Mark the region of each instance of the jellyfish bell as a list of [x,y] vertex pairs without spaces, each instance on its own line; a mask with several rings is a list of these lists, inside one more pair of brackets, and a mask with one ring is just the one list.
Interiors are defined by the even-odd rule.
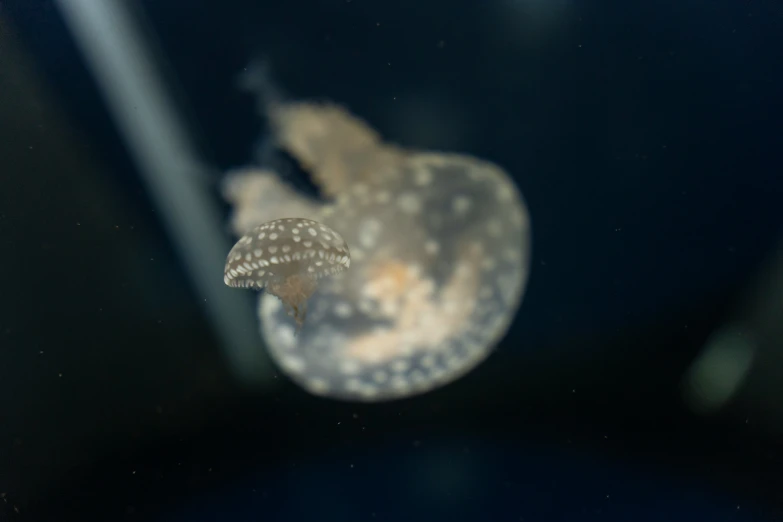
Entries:
[[224,272],[224,283],[232,287],[263,289],[280,300],[289,315],[293,316],[299,329],[304,324],[307,308],[307,300],[313,295],[320,279],[339,273],[350,266],[350,252],[342,236],[334,230],[316,221],[300,218],[285,218],[271,221],[257,226],[239,240],[228,254]]
[[[324,203],[293,197],[287,200],[264,201],[261,191],[251,206],[234,197],[234,216],[249,220],[269,217],[266,207],[316,205],[316,220],[339,231],[351,246],[351,269],[324,280],[309,302],[308,327],[298,335],[285,318],[285,308],[279,300],[262,296],[259,303],[262,335],[274,360],[291,379],[313,394],[351,401],[385,401],[420,394],[458,379],[486,358],[506,332],[520,304],[529,269],[530,227],[526,204],[505,171],[489,162],[465,155],[409,151],[384,144],[370,127],[336,107],[296,103],[274,113],[278,143],[307,167],[330,201]],[[283,183],[273,174],[256,172],[243,178],[246,185]]]
[[[292,378],[313,393],[351,400],[378,401],[415,395],[454,381],[485,360],[507,329],[518,306],[527,271],[527,217],[518,206],[518,195],[491,164],[460,156],[416,156],[390,181],[364,187],[360,184],[344,194],[340,204],[326,207],[320,219],[341,231],[352,246],[352,270],[326,281],[312,301],[308,330],[295,339],[281,319],[279,303],[266,299],[261,302],[262,330],[272,356]],[[416,180],[430,175],[426,186],[416,186]]]

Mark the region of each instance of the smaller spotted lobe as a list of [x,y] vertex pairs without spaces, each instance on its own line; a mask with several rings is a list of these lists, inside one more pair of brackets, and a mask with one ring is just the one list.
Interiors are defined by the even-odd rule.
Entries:
[[[240,238],[228,254],[224,271],[224,284],[233,287],[262,289],[280,299],[301,328],[305,320],[307,300],[316,289],[319,280],[343,271],[350,266],[350,252],[342,236],[334,230],[318,222],[300,218],[284,218],[261,224],[246,235]],[[300,241],[301,230],[317,241]]]

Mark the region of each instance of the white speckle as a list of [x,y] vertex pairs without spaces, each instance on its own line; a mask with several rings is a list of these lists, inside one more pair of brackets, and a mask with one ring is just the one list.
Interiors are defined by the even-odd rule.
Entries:
[[500,201],[505,202],[513,199],[514,193],[512,189],[508,186],[504,184],[498,187],[496,194],[497,199]]
[[486,257],[488,258],[483,259],[481,264],[483,269],[487,271],[490,271],[495,269],[497,265],[494,259],[490,257]]
[[255,257],[261,257],[263,253],[263,250],[261,249],[255,249],[253,253]]
[[452,201],[452,208],[453,212],[457,215],[463,215],[469,211],[472,205],[470,198],[463,195],[455,197]]
[[328,381],[320,378],[312,378],[307,381],[307,386],[312,393],[321,394],[325,393],[329,390],[329,386]]
[[515,227],[521,228],[525,221],[525,216],[523,212],[518,208],[514,208],[510,215],[510,220]]
[[427,355],[423,357],[422,357],[420,361],[421,366],[425,368],[431,368],[435,365],[436,361],[434,356],[432,355]]
[[280,360],[280,364],[284,369],[293,373],[299,374],[304,371],[306,366],[305,362],[301,358],[290,355],[284,355]]
[[416,194],[410,193],[404,193],[398,197],[397,202],[401,211],[408,214],[418,214],[421,210],[421,203],[420,199]]
[[297,228],[293,228],[292,231],[293,234],[295,235],[299,234],[299,229]]
[[359,394],[366,399],[371,399],[377,396],[379,392],[375,386],[369,384],[365,384],[359,391]]
[[264,232],[262,232],[257,236],[259,240],[263,240],[266,236],[266,233]]
[[422,371],[418,370],[413,370],[415,371],[410,372],[409,377],[410,381],[415,384],[423,382],[426,378],[426,376]]
[[376,245],[376,241],[381,229],[381,223],[375,219],[364,219],[360,225],[358,230],[359,242],[363,248],[372,249]]
[[356,361],[348,360],[344,360],[340,362],[339,369],[341,373],[348,375],[354,375],[358,373],[361,369],[360,365]]
[[416,185],[420,186],[424,186],[430,184],[432,180],[432,173],[428,168],[423,168],[416,171],[414,175],[414,181]]
[[396,390],[401,393],[407,391],[410,387],[410,385],[404,377],[400,376],[396,376],[391,379],[390,385]]
[[365,298],[360,298],[358,306],[359,310],[364,314],[371,314],[374,308],[372,300]]
[[358,196],[366,196],[367,193],[369,189],[368,188],[365,184],[362,183],[354,185],[353,190],[354,194]]
[[503,251],[503,255],[504,259],[508,261],[515,262],[520,259],[520,253],[517,249],[513,248],[509,248]]
[[[280,324],[276,330],[282,346],[287,350],[294,348],[296,339],[295,335],[295,331],[293,327],[287,324]],[[275,300],[273,306],[278,309],[281,305],[280,300]]]
[[397,373],[403,373],[407,372],[410,368],[410,363],[405,360],[398,360],[393,362],[391,366],[392,370]]
[[278,238],[278,234],[276,233],[271,233],[269,237],[270,237],[271,240],[276,240]]
[[274,254],[277,252],[278,248],[275,246],[269,246],[268,249],[269,253]]
[[345,385],[346,390],[354,392],[358,392],[362,387],[362,382],[358,379],[353,378],[346,380]]
[[313,228],[308,228],[308,232],[311,236],[315,237],[317,234],[316,230]]
[[446,366],[450,369],[455,370],[462,365],[462,357],[456,354],[452,354],[446,361]]
[[352,307],[348,303],[344,302],[340,302],[335,305],[334,311],[337,316],[343,318],[347,318],[351,316],[353,312]]
[[502,225],[499,221],[495,219],[490,221],[487,225],[487,231],[490,236],[495,237],[499,237],[502,233]]

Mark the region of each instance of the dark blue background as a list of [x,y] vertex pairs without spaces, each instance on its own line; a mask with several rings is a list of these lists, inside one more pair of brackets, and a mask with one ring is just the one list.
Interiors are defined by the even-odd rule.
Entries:
[[[781,238],[783,119],[783,6],[771,1],[539,2],[557,17],[533,18],[523,8],[536,2],[150,1],[141,2],[178,99],[218,184],[221,170],[249,162],[264,131],[251,95],[237,88],[237,75],[255,58],[267,61],[274,85],[292,98],[329,99],[346,105],[394,142],[413,147],[460,151],[493,160],[511,173],[527,200],[534,225],[533,266],[529,288],[516,322],[496,355],[463,381],[423,398],[378,407],[350,406],[312,399],[288,383],[272,396],[242,391],[225,368],[193,291],[87,69],[51,1],[1,2],[0,18],[24,52],[47,95],[8,87],[3,115],[4,172],[0,185],[0,232],[7,256],[3,264],[3,352],[0,372],[5,420],[0,428],[0,487],[29,519],[148,518],[163,512],[197,520],[195,498],[223,491],[212,503],[215,514],[233,508],[237,520],[321,518],[400,520],[424,511],[436,519],[569,520],[745,520],[751,510],[735,506],[757,501],[767,515],[782,505],[779,436],[736,410],[732,418],[704,420],[681,406],[679,379],[710,333],[730,315],[739,294]],[[411,494],[409,477],[435,453],[459,470],[465,450],[481,462],[478,483],[447,490],[443,497]],[[29,65],[13,60],[0,78],[9,85]],[[66,157],[91,157],[91,170],[69,169]],[[475,506],[456,510],[461,498],[477,498]],[[688,488],[675,486],[686,472]]]

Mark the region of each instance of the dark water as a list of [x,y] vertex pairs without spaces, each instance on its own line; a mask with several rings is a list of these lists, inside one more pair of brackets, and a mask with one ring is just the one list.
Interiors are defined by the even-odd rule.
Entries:
[[[176,249],[99,92],[54,3],[16,0],[0,4],[5,59],[0,77],[0,151],[4,167],[0,179],[0,289],[0,488],[10,520],[480,520],[774,520],[782,505],[780,387],[763,385],[716,417],[698,417],[681,401],[681,378],[712,332],[731,318],[745,290],[779,245],[782,229],[783,5],[773,1],[517,2],[349,2],[141,1],[177,103],[210,167],[209,182],[217,189],[222,170],[251,162],[266,132],[251,95],[237,88],[237,76],[252,60],[266,60],[274,86],[286,97],[326,99],[343,103],[394,142],[413,147],[464,152],[489,159],[508,170],[524,194],[533,220],[533,268],[521,311],[497,353],[463,381],[420,398],[380,406],[343,404],[312,398],[281,377],[274,391],[246,391],[233,378]],[[774,362],[754,378],[777,380],[783,370]]]

